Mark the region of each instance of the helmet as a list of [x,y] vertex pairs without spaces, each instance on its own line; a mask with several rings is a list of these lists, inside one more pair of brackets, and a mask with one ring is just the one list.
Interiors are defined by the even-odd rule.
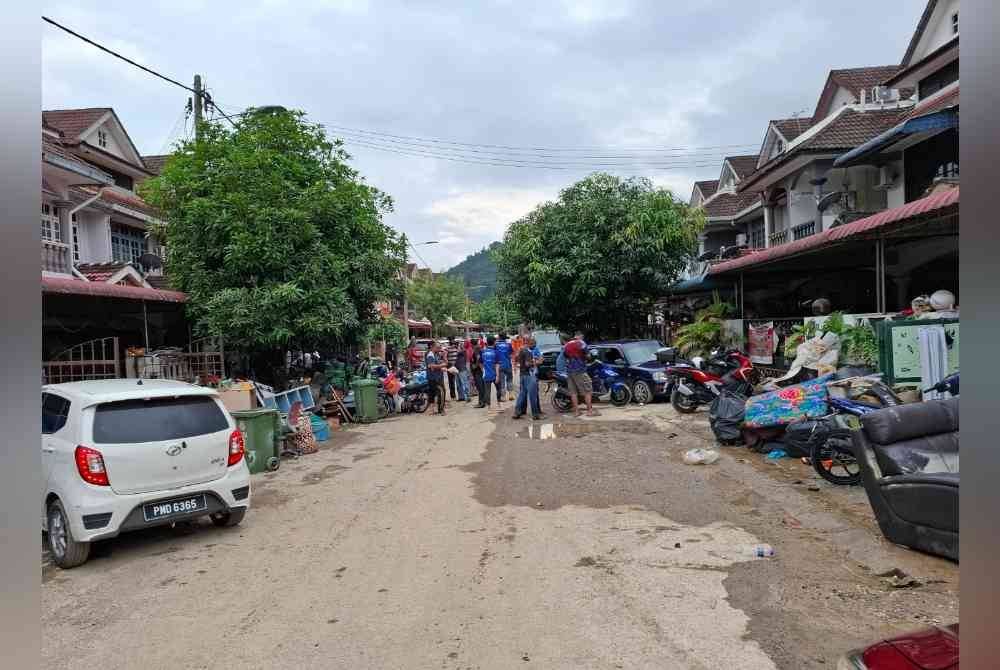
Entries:
[[565,355],[570,358],[585,358],[585,353],[583,344],[580,340],[574,339],[567,343],[564,348]]
[[936,311],[953,310],[955,302],[955,297],[953,293],[947,290],[938,290],[931,295],[929,301],[932,308]]

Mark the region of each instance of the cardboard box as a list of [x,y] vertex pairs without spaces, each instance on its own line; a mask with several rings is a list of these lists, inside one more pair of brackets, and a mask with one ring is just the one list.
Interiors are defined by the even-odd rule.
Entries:
[[220,390],[219,395],[224,405],[230,412],[256,409],[258,406],[256,396],[251,388],[246,390],[230,388],[231,389]]

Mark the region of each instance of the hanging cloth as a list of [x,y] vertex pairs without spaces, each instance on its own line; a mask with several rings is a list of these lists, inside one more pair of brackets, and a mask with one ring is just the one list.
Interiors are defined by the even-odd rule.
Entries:
[[[920,351],[921,383],[923,389],[932,388],[947,376],[948,363],[947,354],[947,347],[944,328],[939,325],[918,328],[918,342]],[[951,397],[950,393],[942,393],[935,391],[928,391],[923,393],[923,400],[941,399]]]

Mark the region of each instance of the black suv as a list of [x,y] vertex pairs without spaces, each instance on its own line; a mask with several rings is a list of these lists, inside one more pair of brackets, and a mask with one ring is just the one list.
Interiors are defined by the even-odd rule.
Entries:
[[563,347],[561,336],[559,332],[554,330],[540,330],[532,332],[531,336],[536,340],[536,345],[541,352],[543,361],[538,370],[538,378],[542,380],[552,380],[555,369],[556,360]]

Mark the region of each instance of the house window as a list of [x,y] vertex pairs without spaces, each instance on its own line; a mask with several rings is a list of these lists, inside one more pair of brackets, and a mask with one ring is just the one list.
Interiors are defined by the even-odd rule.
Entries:
[[73,259],[76,264],[80,261],[80,250],[78,226],[78,221],[77,216],[75,213],[71,215],[72,243]]
[[784,144],[783,139],[777,138],[773,147],[770,158],[772,158],[780,154],[784,151]]
[[112,257],[114,261],[134,263],[138,263],[140,256],[146,252],[146,245],[145,232],[139,229],[112,222],[111,231]]
[[61,233],[58,216],[55,207],[47,203],[42,203],[41,208],[41,236],[43,241],[61,242]]
[[106,132],[102,129],[98,129],[97,133],[98,145],[103,148],[107,148],[107,136]]
[[955,161],[949,161],[939,165],[935,173],[935,180],[948,179],[959,179],[959,164]]
[[954,12],[951,17],[951,25],[953,34],[957,35],[959,31],[959,12]]

